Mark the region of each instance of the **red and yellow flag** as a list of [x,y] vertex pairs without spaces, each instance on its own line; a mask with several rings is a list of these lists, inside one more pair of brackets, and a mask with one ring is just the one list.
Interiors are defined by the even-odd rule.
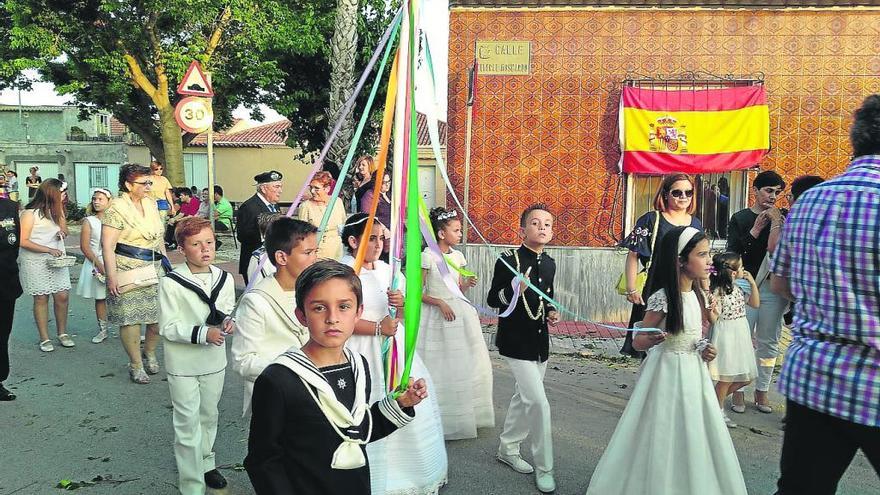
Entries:
[[623,87],[620,108],[621,170],[626,173],[658,175],[679,172],[691,174],[702,173],[716,173],[755,166],[769,151],[769,114],[765,89],[762,85],[714,89],[667,90]]

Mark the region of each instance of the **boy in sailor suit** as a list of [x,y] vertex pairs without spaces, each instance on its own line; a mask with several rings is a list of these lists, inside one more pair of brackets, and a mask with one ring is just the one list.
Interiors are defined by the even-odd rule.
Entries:
[[322,260],[305,269],[296,282],[296,317],[309,329],[309,341],[300,349],[297,345],[281,355],[261,373],[255,383],[248,451],[244,464],[257,494],[336,495],[368,495],[370,491],[369,465],[365,446],[369,442],[381,439],[412,421],[415,414],[414,406],[428,396],[424,379],[409,382],[407,389],[395,400],[389,397],[368,406],[371,377],[367,359],[345,347],[363,310],[361,281],[351,268],[333,260]]
[[293,346],[299,349],[308,339],[308,330],[297,321],[295,314],[295,286],[297,278],[302,271],[316,261],[317,251],[317,228],[309,223],[285,217],[271,221],[266,233],[265,244],[268,260],[277,270],[274,276],[268,277],[258,283],[241,298],[236,314],[237,331],[231,347],[233,369],[244,378],[243,416],[249,411],[254,382],[261,372],[280,355]]
[[[520,216],[520,234],[524,241],[519,248],[502,253],[501,260],[496,262],[491,286],[487,299],[488,304],[503,312],[513,304],[513,310],[509,315],[499,319],[496,341],[499,351],[510,367],[516,381],[515,393],[511,400],[501,436],[497,459],[521,474],[535,473],[535,482],[540,492],[549,493],[554,491],[552,435],[549,403],[545,393],[543,381],[549,350],[549,338],[548,325],[555,325],[558,318],[558,311],[522,280],[518,281],[520,294],[514,299],[514,275],[502,261],[506,262],[533,285],[549,296],[554,297],[553,287],[556,268],[554,260],[543,251],[553,236],[553,216],[542,203],[528,207]],[[529,436],[534,467],[521,458],[520,443]]]
[[185,255],[185,262],[160,280],[159,290],[160,312],[159,324],[164,343],[164,354],[172,404],[175,436],[174,452],[179,474],[179,490],[182,495],[204,495],[207,486],[217,489],[226,487],[226,480],[216,469],[213,449],[218,421],[218,404],[222,391],[227,361],[224,340],[234,329],[232,320],[228,315],[234,309],[235,295],[233,276],[211,265],[215,256],[215,236],[208,220],[197,217],[190,217],[179,221],[175,234],[178,249]]

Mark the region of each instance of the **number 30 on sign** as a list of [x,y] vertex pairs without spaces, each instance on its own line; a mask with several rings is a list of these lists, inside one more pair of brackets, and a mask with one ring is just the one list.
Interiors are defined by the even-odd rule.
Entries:
[[213,121],[213,113],[206,99],[195,97],[188,97],[179,101],[175,109],[175,118],[178,124],[184,131],[197,134],[206,131],[211,125]]

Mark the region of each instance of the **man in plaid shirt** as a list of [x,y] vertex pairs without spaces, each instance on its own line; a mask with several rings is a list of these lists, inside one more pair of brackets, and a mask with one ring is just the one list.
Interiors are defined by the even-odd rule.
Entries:
[[792,329],[793,340],[787,352],[779,382],[780,389],[787,398],[787,421],[781,457],[781,471],[777,495],[834,494],[841,477],[860,448],[880,476],[880,95],[871,95],[856,113],[850,136],[855,158],[843,174],[812,188],[801,196],[788,216],[771,265],[773,291],[797,303]]

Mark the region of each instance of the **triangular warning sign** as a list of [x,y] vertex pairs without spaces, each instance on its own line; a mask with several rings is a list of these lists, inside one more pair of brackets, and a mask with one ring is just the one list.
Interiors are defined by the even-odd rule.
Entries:
[[214,97],[214,92],[212,87],[208,81],[198,61],[194,60],[187,70],[185,75],[177,89],[177,93],[181,95],[204,97]]

